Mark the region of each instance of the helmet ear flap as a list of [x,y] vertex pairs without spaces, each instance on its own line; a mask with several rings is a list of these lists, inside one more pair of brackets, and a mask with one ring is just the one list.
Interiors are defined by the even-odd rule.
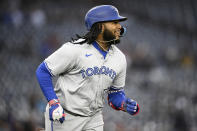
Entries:
[[122,26],[120,30],[120,35],[121,37],[125,36],[126,32],[126,27]]

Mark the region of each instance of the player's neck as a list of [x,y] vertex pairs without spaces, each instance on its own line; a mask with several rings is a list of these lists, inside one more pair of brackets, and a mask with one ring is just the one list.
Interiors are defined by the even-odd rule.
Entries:
[[108,51],[109,47],[107,43],[105,42],[104,41],[102,37],[101,36],[98,36],[97,40],[96,38],[96,41],[101,49],[104,51]]

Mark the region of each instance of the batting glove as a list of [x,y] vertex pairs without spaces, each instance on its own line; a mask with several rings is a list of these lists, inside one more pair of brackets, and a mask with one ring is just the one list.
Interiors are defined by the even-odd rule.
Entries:
[[49,101],[49,112],[50,120],[53,121],[57,120],[61,122],[59,123],[63,123],[63,122],[65,119],[65,115],[64,111],[62,107],[57,99],[52,99],[54,100]]
[[126,98],[126,99],[123,106],[123,110],[131,115],[136,115],[139,111],[140,110],[139,106],[136,101],[133,100],[129,98]]

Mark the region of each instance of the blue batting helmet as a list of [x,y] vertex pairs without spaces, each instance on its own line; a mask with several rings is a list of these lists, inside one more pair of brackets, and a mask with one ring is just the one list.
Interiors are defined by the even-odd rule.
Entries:
[[119,13],[116,7],[115,7],[111,5],[102,5],[94,7],[87,12],[85,18],[85,24],[88,30],[90,30],[93,24],[100,22],[112,21],[116,20],[120,21],[124,21],[128,18],[119,15]]

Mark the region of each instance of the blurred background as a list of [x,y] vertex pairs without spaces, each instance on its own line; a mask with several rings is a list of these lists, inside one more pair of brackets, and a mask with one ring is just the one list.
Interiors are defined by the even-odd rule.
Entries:
[[140,113],[136,116],[131,116],[123,112],[118,112],[112,109],[106,104],[104,111],[104,131],[197,131],[197,47],[197,0],[112,0],[71,0],[0,0],[0,104],[0,131],[34,131],[44,127],[44,117],[43,113],[47,102],[43,96],[35,77],[35,71],[37,67],[44,59],[58,48],[77,34],[82,35],[87,32],[84,23],[84,17],[87,11],[94,6],[104,4],[111,4],[117,7],[121,15],[128,17],[127,21],[122,23],[127,29],[127,35],[121,39],[121,44],[117,46],[126,54],[128,63],[127,80],[125,89],[128,96],[138,101],[141,108]]

